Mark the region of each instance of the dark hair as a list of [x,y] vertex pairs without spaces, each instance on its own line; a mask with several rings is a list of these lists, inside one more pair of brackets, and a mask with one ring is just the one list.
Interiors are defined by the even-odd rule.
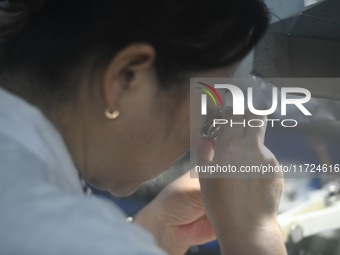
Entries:
[[[18,77],[24,73],[24,78],[32,81],[25,90],[25,93],[39,93],[39,96],[65,95],[76,88],[75,82],[86,67],[90,73],[95,68],[104,67],[117,51],[127,45],[136,42],[150,43],[155,49],[157,54],[155,66],[163,88],[169,87],[172,82],[167,82],[186,73],[211,69],[229,65],[242,58],[249,52],[264,33],[268,24],[268,15],[266,7],[261,0],[156,0],[152,1],[130,0],[45,0],[43,8],[38,12],[30,12],[24,26],[19,33],[6,39],[6,44],[1,39],[1,33],[6,27],[0,24],[0,41],[3,52],[0,62],[2,77]],[[10,3],[28,2],[24,0],[6,0]],[[30,8],[35,11],[40,8]]]

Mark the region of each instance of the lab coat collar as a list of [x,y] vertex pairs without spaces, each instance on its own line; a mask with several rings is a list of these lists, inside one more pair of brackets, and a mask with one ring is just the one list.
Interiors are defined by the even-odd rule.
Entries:
[[42,113],[38,108],[30,104],[21,98],[9,92],[4,89],[0,88],[0,132],[11,138],[34,154],[51,168],[60,173],[64,178],[67,183],[67,187],[76,193],[83,192],[78,172],[73,162],[62,138],[58,131],[56,129]]

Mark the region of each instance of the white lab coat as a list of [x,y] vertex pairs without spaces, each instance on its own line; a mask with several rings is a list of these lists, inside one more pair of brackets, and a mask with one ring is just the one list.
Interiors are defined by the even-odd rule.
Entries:
[[16,96],[0,88],[0,255],[50,255],[54,254],[73,255],[94,255],[127,255],[138,254],[142,255],[165,254],[162,250],[158,248],[151,237],[139,227],[125,221],[125,217],[122,212],[111,203],[103,199],[86,196],[83,191],[76,169],[61,137],[57,131],[38,109]]

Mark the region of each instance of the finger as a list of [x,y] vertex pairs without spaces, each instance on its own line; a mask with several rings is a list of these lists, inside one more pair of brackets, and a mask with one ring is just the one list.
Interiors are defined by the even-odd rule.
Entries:
[[189,170],[187,172],[172,182],[171,185],[176,187],[177,189],[181,190],[185,189],[189,189],[193,191],[199,191],[200,189],[199,182],[197,178],[192,178]]
[[202,138],[200,138],[197,144],[196,149],[196,154],[197,164],[202,165],[206,165],[210,163],[213,159],[214,153],[213,143],[210,141],[206,139]]
[[212,241],[216,239],[216,235],[206,215],[204,215],[195,221],[182,227],[184,227],[187,229],[187,233],[195,233],[195,237],[192,241],[193,244],[197,244],[198,245],[206,243]]
[[245,115],[245,117],[247,122],[247,126],[245,130],[244,138],[258,143],[263,144],[265,139],[265,135],[267,126],[267,116],[261,116],[255,115],[249,111],[247,111]]
[[232,115],[232,113],[230,109],[229,109],[227,113],[224,117],[227,119],[228,123],[224,125],[221,125],[221,126],[216,142],[216,151],[220,152],[225,150],[222,150],[233,141],[244,138],[245,132],[246,121],[243,115]]
[[240,138],[244,136],[245,128],[244,120],[245,120],[244,116],[242,115],[233,115],[233,111],[231,107],[225,107],[222,112],[224,118],[229,122],[225,125],[221,125],[221,128],[218,136],[218,140],[223,140],[224,142],[228,142],[235,139]]

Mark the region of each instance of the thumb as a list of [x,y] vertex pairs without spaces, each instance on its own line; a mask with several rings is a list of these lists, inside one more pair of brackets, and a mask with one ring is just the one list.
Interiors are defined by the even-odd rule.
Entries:
[[197,143],[196,148],[196,156],[197,164],[200,165],[206,165],[212,161],[214,156],[214,147],[213,143],[209,140],[201,138]]

